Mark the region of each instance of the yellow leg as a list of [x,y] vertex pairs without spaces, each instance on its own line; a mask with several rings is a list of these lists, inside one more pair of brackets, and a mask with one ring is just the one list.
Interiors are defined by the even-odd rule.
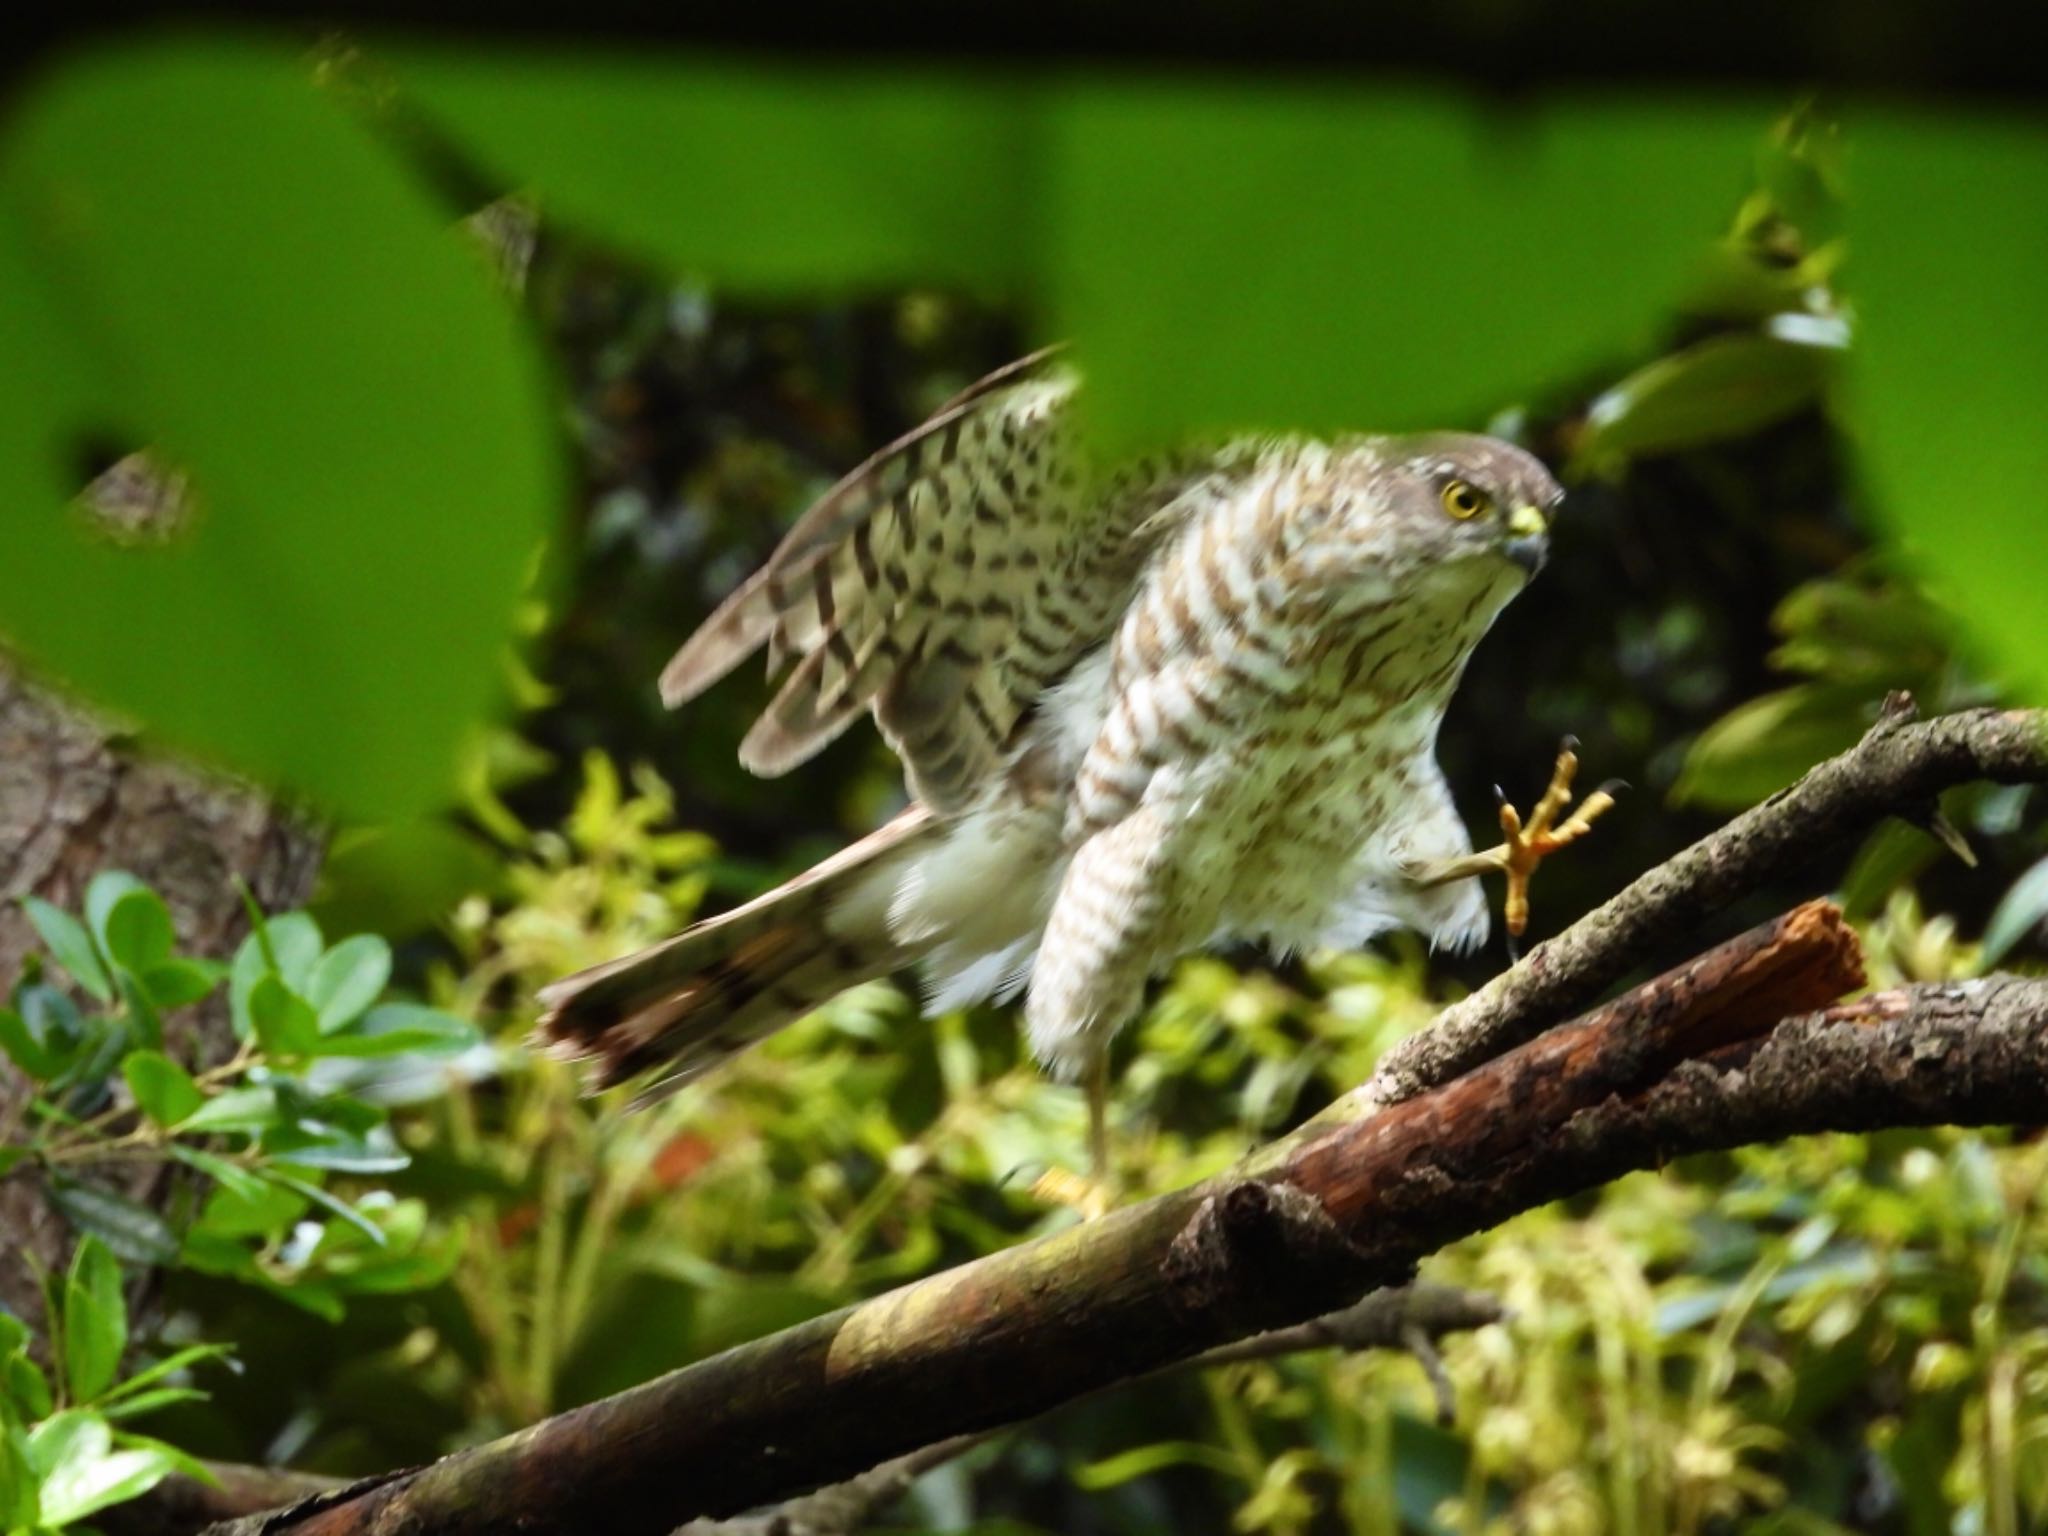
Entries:
[[1524,825],[1520,812],[1499,793],[1499,821],[1505,841],[1498,846],[1469,856],[1423,865],[1413,875],[1422,884],[1435,885],[1499,870],[1508,877],[1503,917],[1510,937],[1519,937],[1527,927],[1529,880],[1542,859],[1586,835],[1596,819],[1615,803],[1614,786],[1604,785],[1586,798],[1574,813],[1561,822],[1556,819],[1572,801],[1571,787],[1578,767],[1575,739],[1567,737],[1561,746],[1549,784]]
[[1089,1174],[1084,1178],[1062,1168],[1049,1168],[1033,1185],[1033,1195],[1050,1203],[1068,1206],[1079,1210],[1084,1220],[1093,1220],[1105,1215],[1114,1203],[1114,1183],[1111,1173],[1107,1115],[1109,1092],[1109,1050],[1105,1041],[1089,1064],[1084,1086],[1088,1116]]

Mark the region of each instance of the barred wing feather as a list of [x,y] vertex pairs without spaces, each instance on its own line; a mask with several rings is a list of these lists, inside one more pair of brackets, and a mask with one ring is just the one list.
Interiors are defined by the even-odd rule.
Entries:
[[741,762],[758,775],[777,776],[808,759],[868,710],[903,763],[914,795],[941,812],[959,809],[1000,768],[1016,722],[1083,651],[1107,636],[1134,566],[1125,532],[1095,513],[1066,426],[1075,378],[1052,364],[1048,349],[991,374],[840,481],[793,527],[764,568],[729,598],[676,655],[662,675],[662,697],[672,707],[694,697],[764,646],[773,672],[793,661],[794,669],[741,745]]

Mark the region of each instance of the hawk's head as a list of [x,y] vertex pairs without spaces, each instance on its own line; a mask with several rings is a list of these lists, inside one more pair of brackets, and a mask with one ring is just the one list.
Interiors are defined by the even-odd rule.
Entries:
[[1399,522],[1403,540],[1411,549],[1442,562],[1489,558],[1513,563],[1526,577],[1540,568],[1547,551],[1548,531],[1564,491],[1546,467],[1529,452],[1499,439],[1474,434],[1432,433],[1382,441],[1379,450],[1386,479],[1385,513]]

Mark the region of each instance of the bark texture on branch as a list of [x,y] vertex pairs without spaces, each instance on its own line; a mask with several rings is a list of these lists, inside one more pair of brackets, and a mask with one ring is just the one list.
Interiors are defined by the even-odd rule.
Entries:
[[1915,724],[1911,698],[1895,693],[1878,723],[1856,747],[1811,769],[1803,778],[1652,870],[1466,999],[1445,1010],[1427,1030],[1394,1047],[1368,1084],[1334,1105],[1324,1118],[1354,1118],[1444,1082],[1584,1008],[1648,953],[1688,935],[1709,915],[1894,814],[1925,820],[1942,791],[1971,781],[2038,782],[2048,778],[2048,716],[2039,711],[1967,711]]
[[[1984,1122],[2048,1113],[2048,982],[1891,993],[1849,1009],[1812,1013],[1859,979],[1854,944],[1834,909],[1816,903],[1763,926],[1572,1025],[1379,1117],[1323,1127],[1279,1161],[1129,1209],[766,1338],[483,1447],[233,1530],[338,1533],[561,1531],[665,1532],[686,1516],[728,1514],[850,1476],[934,1442],[1029,1417],[1076,1396],[1246,1336],[1320,1315],[1374,1287],[1405,1279],[1423,1254],[1520,1211],[1671,1156],[1769,1137],[1879,1123]],[[1807,1017],[1773,1029],[1788,1007]]]

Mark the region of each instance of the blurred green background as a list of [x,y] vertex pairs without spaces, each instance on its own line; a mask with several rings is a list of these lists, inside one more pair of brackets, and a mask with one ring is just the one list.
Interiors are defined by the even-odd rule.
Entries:
[[[389,1293],[319,1299],[176,1269],[166,1285],[173,1327],[235,1345],[241,1369],[199,1368],[211,1400],[154,1415],[149,1430],[199,1454],[356,1474],[414,1462],[1044,1229],[1028,1177],[1081,1145],[1079,1096],[1039,1082],[998,1011],[925,1022],[893,986],[865,986],[711,1080],[637,1117],[524,1049],[534,987],[791,874],[901,802],[892,760],[863,729],[783,781],[748,779],[733,752],[765,688],[739,680],[670,717],[652,691],[665,657],[830,481],[982,372],[1055,335],[1074,337],[1105,454],[1212,428],[1490,427],[1536,447],[1571,483],[1550,566],[1480,648],[1443,734],[1442,759],[1475,830],[1491,821],[1491,784],[1526,799],[1564,732],[1631,793],[1537,888],[1537,938],[1859,735],[1888,688],[1911,688],[1926,710],[2041,698],[2048,359],[2048,139],[2033,122],[1871,101],[1534,94],[1504,106],[1451,88],[595,56],[184,39],[77,54],[13,102],[0,152],[0,631],[31,665],[138,719],[149,737],[270,782],[333,820],[321,921],[391,938],[406,978],[495,1042],[390,1095],[412,1166],[380,1183],[423,1202],[435,1263]],[[994,1441],[928,1477],[886,1523],[935,1532],[2015,1532],[2048,1524],[2048,1146],[2030,1134],[1896,1133],[1749,1150],[1637,1177],[1457,1246],[1424,1271],[1500,1295],[1513,1317],[1444,1346],[1458,1414],[1440,1427],[1422,1370],[1396,1354],[1248,1364],[1106,1397]],[[1133,1187],[1175,1188],[1311,1114],[1503,956],[1448,960],[1400,938],[1368,954],[1186,961],[1120,1051],[1116,1118]],[[1819,890],[1841,893],[1887,980],[2040,964],[2046,847],[2030,791],[1977,789],[1945,806],[1982,858],[1970,871],[1900,824],[1726,916],[1727,931]],[[143,446],[193,479],[191,526],[142,549],[99,537],[68,504],[106,459]]]

